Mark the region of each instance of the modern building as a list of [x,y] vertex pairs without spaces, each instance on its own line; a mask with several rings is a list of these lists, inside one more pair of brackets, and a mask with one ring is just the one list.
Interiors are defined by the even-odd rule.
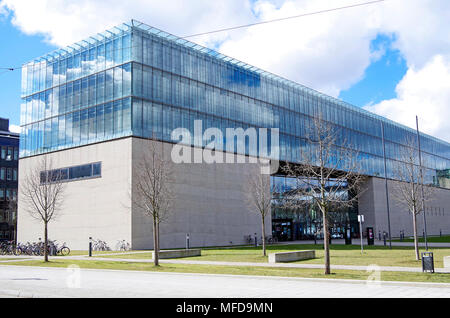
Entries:
[[[172,148],[178,141],[170,136],[174,129],[184,127],[195,135],[195,120],[201,120],[203,129],[216,127],[225,133],[227,128],[279,128],[279,156],[268,155],[274,160],[301,164],[301,152],[309,151],[310,147],[305,138],[306,126],[320,112],[327,121],[340,128],[343,140],[347,138],[359,153],[364,174],[368,176],[368,189],[355,209],[348,211],[345,220],[333,223],[333,231],[340,233],[346,222],[355,222],[358,212],[366,215],[366,226],[374,227],[375,231],[387,231],[384,179],[384,162],[380,123],[384,125],[389,187],[397,181],[393,170],[400,148],[405,146],[405,138],[416,136],[414,130],[339,100],[137,21],[132,21],[31,61],[23,66],[22,85],[20,164],[19,183],[42,155],[50,156],[55,167],[67,171],[67,184],[63,215],[49,227],[51,238],[67,242],[71,248],[86,248],[90,237],[106,240],[112,247],[119,240],[126,239],[135,249],[152,247],[151,222],[140,213],[132,202],[137,163],[144,149],[154,142],[169,161]],[[261,235],[259,216],[248,208],[244,191],[246,174],[259,172],[258,165],[251,163],[227,164],[210,164],[203,162],[177,164],[174,188],[177,195],[171,220],[161,226],[161,248],[184,247],[186,233],[190,234],[191,246],[244,244],[248,235]],[[450,233],[448,176],[440,172],[450,168],[450,144],[428,135],[420,134],[426,182],[437,185],[439,198],[427,210],[429,232],[434,235],[440,231]],[[305,237],[317,229],[317,219],[311,211],[293,214],[274,208],[266,230],[287,240]],[[19,193],[19,210],[18,229],[19,241],[33,241],[42,235],[41,225],[33,221],[26,213]],[[404,229],[407,234],[412,230],[409,214],[391,202],[392,235]],[[234,145],[234,137],[223,141],[225,151],[235,157],[253,158],[254,154],[247,138],[244,148]],[[271,176],[272,183],[289,188],[293,180],[279,171]],[[186,142],[197,150],[207,146],[209,140],[193,137]],[[271,134],[268,144],[275,146],[275,140]]]
[[16,217],[17,207],[18,177],[19,143],[19,134],[15,133],[9,131],[9,119],[0,118],[0,240],[14,240],[16,232]]

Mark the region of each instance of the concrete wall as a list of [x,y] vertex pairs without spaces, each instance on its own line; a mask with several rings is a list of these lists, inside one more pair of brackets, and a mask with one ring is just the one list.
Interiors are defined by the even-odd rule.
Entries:
[[[51,160],[53,168],[60,168],[102,161],[102,177],[98,178],[75,181],[65,183],[63,208],[58,218],[51,222],[49,229],[49,237],[60,242],[66,242],[71,249],[87,249],[89,236],[107,241],[110,247],[115,247],[118,240],[131,241],[131,200],[129,188],[131,181],[131,138],[107,142],[51,153],[46,156]],[[26,210],[26,205],[19,190],[18,215],[18,242],[37,241],[39,237],[43,238],[43,225],[30,217]],[[19,185],[29,170],[36,166],[42,156],[20,159],[19,164]]]
[[[167,222],[163,223],[160,228],[161,240],[161,248],[172,248],[185,247],[186,241],[186,233],[190,233],[190,245],[198,247],[207,246],[226,246],[246,243],[243,236],[257,233],[259,239],[261,235],[261,220],[260,215],[249,209],[246,200],[244,188],[247,173],[259,173],[259,165],[248,163],[230,164],[183,163],[174,165],[175,184],[173,185],[176,198],[170,218]],[[153,247],[151,218],[143,215],[137,208],[133,206],[133,249],[145,249]],[[151,141],[133,138],[133,162],[138,162],[142,157],[143,150],[150,146]],[[170,161],[170,156],[173,145],[165,143],[157,143],[156,149],[161,149],[166,159]],[[271,219],[269,215],[266,219],[266,235],[271,234]],[[134,170],[139,165],[133,165]]]
[[[153,249],[152,224],[151,218],[144,215],[132,203],[133,190],[131,192],[132,174],[143,151],[151,141],[131,137],[57,152],[46,155],[52,160],[53,169],[102,161],[102,178],[66,182],[64,206],[60,217],[50,224],[49,237],[60,242],[66,242],[70,248],[75,250],[88,249],[88,237],[105,240],[113,250],[119,240],[125,240],[131,243],[133,249]],[[174,248],[185,247],[185,235],[190,232],[190,246],[210,246],[243,244],[245,235],[254,234],[261,235],[261,222],[258,214],[248,209],[243,188],[248,172],[259,173],[259,166],[254,164],[192,164],[174,164],[175,176],[174,190],[176,198],[170,219],[161,225],[161,248]],[[27,212],[24,201],[19,192],[18,219],[18,242],[36,241],[43,236],[43,224],[34,220]],[[28,171],[38,163],[42,156],[20,159],[19,182],[23,180]],[[156,143],[164,151],[165,157],[169,159],[173,145],[165,143]],[[271,221],[270,216],[266,219],[266,233],[271,234]]]
[[[384,231],[388,232],[387,212],[386,203],[385,181],[381,178],[372,177],[368,179],[366,185],[367,189],[361,197],[359,201],[359,213],[365,215],[365,221],[364,228],[373,226],[376,237],[378,237],[378,231]],[[432,201],[426,204],[426,213],[427,229],[428,235],[439,235],[440,231],[444,234],[450,234],[450,190],[440,188],[435,190]],[[391,227],[392,237],[399,237],[401,230],[405,231],[405,235],[409,236],[413,234],[412,216],[402,204],[399,204],[393,195],[397,181],[388,180],[388,186]],[[418,232],[421,236],[424,228],[423,215],[422,213],[417,216]]]

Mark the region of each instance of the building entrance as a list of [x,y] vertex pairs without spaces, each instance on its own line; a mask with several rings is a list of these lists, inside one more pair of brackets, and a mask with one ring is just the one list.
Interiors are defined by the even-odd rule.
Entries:
[[273,220],[272,221],[272,237],[274,237],[279,241],[292,241],[293,239],[293,223],[292,219],[275,219]]

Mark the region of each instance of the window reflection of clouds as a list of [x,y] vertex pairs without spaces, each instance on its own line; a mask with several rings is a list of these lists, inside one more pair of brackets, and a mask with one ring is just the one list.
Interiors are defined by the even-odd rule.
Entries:
[[[67,116],[72,112],[77,112],[87,107],[97,107],[89,123],[89,137],[83,135],[79,142],[89,142],[133,132],[140,136],[159,136],[166,139],[168,129],[174,126],[191,127],[197,118],[220,129],[256,127],[280,128],[280,159],[299,163],[302,153],[312,151],[304,138],[310,117],[322,113],[325,119],[339,126],[338,143],[349,142],[361,153],[361,163],[366,174],[383,177],[383,157],[379,117],[368,113],[302,86],[277,77],[214,52],[173,37],[174,41],[168,40],[169,35],[136,23],[131,35],[131,25],[124,25],[48,55],[39,60],[26,64],[22,71],[22,87],[21,122],[25,136],[21,137],[22,156],[40,153],[43,149],[43,139],[48,127],[59,131],[56,144],[52,133],[50,150],[73,146],[74,139],[78,143],[78,126],[73,127],[73,115],[69,126]],[[444,170],[450,168],[450,146],[431,137],[422,136],[421,141],[427,181],[431,182],[436,174],[434,170]],[[415,132],[385,119],[385,131],[388,177],[393,177],[393,166],[404,138],[413,136]],[[131,95],[131,90],[140,100],[123,99],[120,111],[109,111],[109,105],[105,104]],[[139,116],[138,120],[131,122],[131,112]],[[99,129],[93,138],[94,122]],[[115,117],[123,123],[115,126]],[[68,132],[62,132],[66,129],[77,130]],[[50,127],[45,121],[51,121]]]

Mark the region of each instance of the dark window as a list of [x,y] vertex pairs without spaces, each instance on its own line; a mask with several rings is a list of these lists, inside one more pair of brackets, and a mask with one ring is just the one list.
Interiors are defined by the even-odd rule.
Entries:
[[41,183],[49,182],[54,182],[59,180],[63,181],[68,180],[73,180],[86,178],[90,178],[94,176],[101,176],[101,163],[90,164],[70,167],[68,168],[63,168],[45,172],[41,172]]
[[5,176],[6,172],[5,173],[5,168],[1,168],[0,171],[0,180],[5,180]]
[[69,168],[69,179],[73,179],[84,178],[92,176],[92,165],[85,165],[81,166],[73,167]]
[[95,176],[101,176],[101,163],[94,163],[93,166],[93,171],[92,175]]
[[8,181],[12,180],[12,170],[13,169],[9,168],[7,170],[7,179]]
[[13,159],[13,149],[12,147],[8,147],[7,150],[6,160],[10,161],[11,160]]

